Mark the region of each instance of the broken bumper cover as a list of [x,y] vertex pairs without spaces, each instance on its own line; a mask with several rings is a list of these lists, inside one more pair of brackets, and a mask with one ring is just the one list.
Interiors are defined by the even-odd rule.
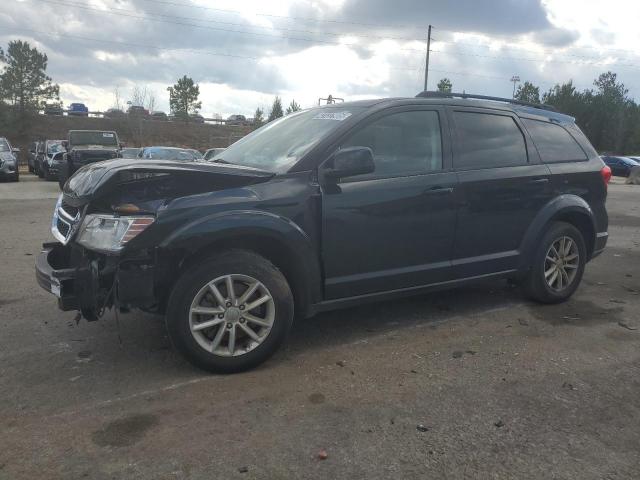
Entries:
[[58,300],[58,305],[60,309],[65,311],[72,310],[78,310],[80,306],[75,289],[75,284],[78,277],[88,273],[87,271],[81,273],[81,269],[75,268],[70,265],[70,250],[60,243],[55,242],[53,243],[45,243],[41,252],[36,259],[36,278],[39,284],[43,289],[56,296]]
[[114,303],[119,306],[148,308],[157,303],[154,293],[154,267],[149,258],[122,259],[117,257],[107,257],[87,251],[76,246],[74,251],[71,245],[64,245],[58,242],[44,243],[42,252],[37,256],[35,269],[38,284],[45,290],[57,297],[60,310],[102,311],[104,307],[111,307]]

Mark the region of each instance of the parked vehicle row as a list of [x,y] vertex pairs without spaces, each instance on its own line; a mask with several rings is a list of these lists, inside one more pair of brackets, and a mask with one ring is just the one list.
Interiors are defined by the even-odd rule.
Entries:
[[[127,116],[152,120],[157,121],[183,121],[184,119],[178,115],[172,114],[167,115],[164,111],[150,111],[142,106],[132,105],[125,111],[118,108],[109,108],[102,114],[106,118],[121,118]],[[225,124],[233,126],[249,126],[254,124],[254,118],[247,118],[243,115],[236,114],[228,117]],[[72,116],[88,116],[89,112],[88,107],[82,103],[71,103],[67,111],[67,115]],[[57,104],[47,104],[44,109],[44,115],[60,116],[64,115],[64,111],[61,105]],[[189,121],[193,123],[205,123],[204,117],[196,112],[189,115]]]
[[319,107],[287,115],[255,131],[206,162],[113,159],[81,169],[66,185],[56,207],[51,229],[58,242],[45,244],[36,264],[36,277],[41,287],[55,295],[61,310],[79,310],[87,320],[97,320],[107,307],[136,308],[163,314],[172,343],[196,366],[215,372],[235,372],[256,366],[273,354],[285,339],[294,319],[312,316],[317,312],[458,286],[489,278],[504,278],[519,283],[530,298],[547,304],[565,301],[578,289],[586,264],[603,251],[608,239],[607,186],[611,173],[570,116],[508,99],[424,92],[415,98],[370,100]]

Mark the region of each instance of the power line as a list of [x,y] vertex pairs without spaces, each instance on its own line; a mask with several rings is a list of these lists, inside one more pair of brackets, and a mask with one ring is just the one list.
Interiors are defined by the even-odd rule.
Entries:
[[577,62],[547,59],[516,57],[491,56],[455,51],[448,51],[432,50],[432,52],[452,55],[476,57],[512,61],[512,60],[517,61],[540,62],[545,63],[555,63],[576,65],[589,66],[608,66],[615,67],[636,68],[640,68],[640,65],[636,64],[618,64],[603,62]]
[[[315,35],[327,35],[340,37],[351,36],[349,37],[370,38],[384,40],[421,41],[424,39],[396,36],[389,36],[349,33],[347,32],[333,32],[293,29],[280,27],[276,28],[258,25],[253,25],[246,23],[239,23],[203,18],[161,14],[157,13],[144,12],[145,15],[172,19],[220,24],[225,25],[235,26],[258,29]],[[67,5],[109,13],[104,10],[98,9],[76,2],[69,2]],[[137,15],[139,12],[116,7],[109,7],[109,11],[119,11],[124,13]],[[50,3],[49,0],[35,0]],[[58,0],[53,0],[59,3]]]
[[[324,23],[365,26],[368,27],[380,27],[394,29],[402,29],[425,30],[429,26],[421,25],[397,25],[374,23],[368,23],[338,20],[322,19],[262,13],[259,12],[252,15],[281,19],[291,21],[304,21],[312,23]],[[175,6],[208,10],[241,15],[246,13],[238,10],[217,8],[205,6],[181,3],[164,0],[142,0],[146,2]],[[601,50],[616,51],[633,54],[637,54],[635,50],[597,47]],[[424,42],[423,38],[397,37],[379,37],[382,38]],[[491,48],[485,45],[456,42],[439,41],[443,43],[450,43]],[[468,34],[468,32],[463,32],[439,28],[440,31],[457,34]],[[510,39],[516,39],[520,41],[523,39],[516,37],[501,37],[500,38],[505,40]],[[533,53],[537,53],[556,54],[549,51],[542,52],[528,50]],[[359,35],[347,33],[345,35],[368,37],[367,35]],[[329,34],[344,35],[340,32],[333,32]],[[585,48],[592,49],[592,47],[582,47],[574,46],[573,48]],[[520,48],[518,47],[500,47],[503,48]],[[317,32],[324,34],[330,33],[328,32]]]
[[[78,4],[65,2],[58,0],[34,0],[39,2],[77,8],[100,13],[138,19],[138,20],[151,21],[199,28],[203,29],[256,36],[283,39],[340,46],[359,46],[359,44],[338,42],[312,38],[295,37],[261,32],[254,32],[243,30],[236,30],[224,28],[177,21],[138,15],[105,10]],[[407,48],[401,48],[398,50],[418,52],[423,52],[423,49]],[[165,15],[164,17],[178,18],[180,17],[169,16]]]
[[[340,46],[361,46],[357,44],[337,42],[319,39],[297,37],[259,32],[254,32],[243,30],[236,30],[176,21],[118,12],[112,11],[107,11],[75,3],[70,3],[59,0],[35,0],[41,2],[65,6],[70,6],[86,10],[92,11],[142,20],[148,20],[165,23],[213,30],[239,34],[270,37],[280,39],[288,39],[292,40]],[[580,62],[550,59],[536,58],[512,57],[485,55],[455,51],[430,50],[435,53],[496,59],[506,61],[519,61],[553,63],[592,66],[606,66],[628,68],[640,68],[640,65],[634,64],[617,64],[604,62],[600,59],[592,58],[598,62]],[[404,47],[397,50],[423,53],[423,49],[408,48]],[[296,31],[312,34],[322,34],[325,32],[316,32],[301,30]],[[184,18],[189,19],[189,17],[179,17],[155,14],[153,15],[172,18]],[[113,10],[120,10],[124,12],[130,12],[132,11],[114,8]],[[393,37],[377,37],[375,38],[394,39]],[[400,40],[403,37],[395,37]]]
[[[417,30],[426,29],[426,26],[392,25],[387,24],[358,22],[332,19],[321,19],[306,17],[301,17],[261,13],[253,13],[253,15],[281,19],[291,21],[314,23],[327,23],[345,25],[352,25],[368,27],[380,27],[394,29],[406,29],[408,28]],[[237,10],[217,8],[212,7],[175,2],[163,0],[142,0],[147,2],[161,4],[184,7],[201,9],[243,15],[244,12]]]
[[[170,52],[183,52],[206,55],[227,57],[255,61],[259,61],[272,58],[273,57],[256,57],[218,52],[214,52],[202,49],[174,48],[159,47],[151,45],[126,42],[101,39],[77,35],[51,32],[25,28],[19,28],[11,26],[0,25],[1,28],[37,33],[44,36],[70,38],[88,41],[92,42],[105,43],[130,47],[151,49],[161,52],[165,51]],[[416,71],[420,68],[405,67],[385,67],[391,70],[410,71]]]

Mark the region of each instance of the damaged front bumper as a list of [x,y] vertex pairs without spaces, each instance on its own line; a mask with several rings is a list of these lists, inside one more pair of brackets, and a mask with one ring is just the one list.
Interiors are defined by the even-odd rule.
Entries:
[[89,320],[97,319],[105,309],[115,306],[121,308],[136,308],[152,309],[157,303],[154,293],[154,264],[153,259],[146,257],[123,258],[98,254],[74,244],[64,244],[57,242],[43,244],[43,249],[37,258],[35,267],[38,284],[45,290],[57,297],[58,306],[62,311],[78,310]]

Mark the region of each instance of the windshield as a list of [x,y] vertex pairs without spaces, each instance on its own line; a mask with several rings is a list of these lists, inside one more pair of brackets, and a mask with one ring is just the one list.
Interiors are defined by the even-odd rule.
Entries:
[[0,152],[7,152],[11,151],[11,150],[6,140],[4,139],[0,139]]
[[142,158],[147,159],[172,160],[191,161],[198,158],[192,150],[187,149],[171,148],[154,147],[143,149]]
[[126,148],[121,150],[122,159],[123,158],[136,158],[140,149],[138,148]]
[[117,138],[115,132],[83,131],[71,131],[69,134],[69,141],[71,145],[90,145],[113,146],[117,146],[118,144]]
[[252,167],[273,172],[285,172],[324,137],[339,126],[341,122],[356,113],[362,112],[362,107],[350,107],[341,108],[316,108],[289,115],[269,123],[238,141],[216,156],[212,161],[216,161]]
[[60,152],[64,152],[65,150],[63,146],[61,141],[55,141],[53,142],[47,142],[47,153],[51,155]]

